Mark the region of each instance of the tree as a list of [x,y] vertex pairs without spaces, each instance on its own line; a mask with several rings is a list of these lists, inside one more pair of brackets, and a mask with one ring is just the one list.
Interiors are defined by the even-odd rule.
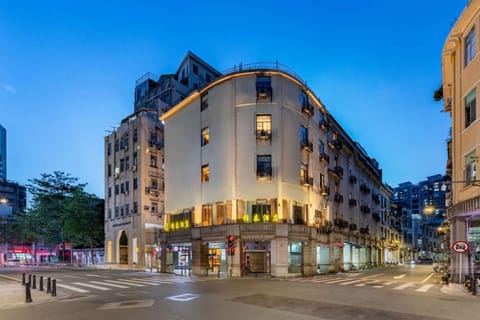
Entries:
[[434,101],[441,101],[443,98],[443,84],[441,83],[438,89],[435,90],[434,93],[433,97]]
[[[62,243],[69,242],[73,245],[82,247],[98,245],[103,242],[103,201],[95,196],[84,192],[85,184],[78,183],[78,178],[71,177],[70,174],[58,171],[56,171],[51,174],[42,174],[40,179],[30,179],[30,183],[27,187],[32,196],[32,206],[28,213],[23,225],[34,224],[30,230],[35,230],[35,233],[29,234],[28,237],[48,243]],[[63,250],[63,258],[65,258],[65,250]]]

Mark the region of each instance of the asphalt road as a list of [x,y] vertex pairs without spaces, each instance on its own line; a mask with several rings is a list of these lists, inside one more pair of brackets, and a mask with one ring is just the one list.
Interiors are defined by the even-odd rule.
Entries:
[[[0,310],[0,320],[41,319],[89,319],[129,319],[193,319],[197,320],[226,319],[230,320],[261,319],[276,320],[289,319],[330,319],[334,320],[361,319],[429,320],[434,319],[477,319],[480,312],[480,297],[447,294],[442,288],[439,274],[432,274],[431,266],[401,266],[389,268],[376,269],[353,273],[333,274],[302,278],[286,279],[255,277],[233,279],[209,277],[188,277],[151,273],[96,270],[75,271],[69,270],[40,270],[45,277],[50,276],[57,279],[58,299],[47,303],[23,306],[15,309]],[[10,276],[20,276],[20,273],[10,272]]]

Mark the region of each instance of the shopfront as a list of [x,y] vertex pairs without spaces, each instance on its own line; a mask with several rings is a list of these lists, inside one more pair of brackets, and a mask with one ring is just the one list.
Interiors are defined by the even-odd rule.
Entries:
[[271,269],[270,241],[247,241],[243,243],[241,264],[242,266],[242,275],[256,275],[261,274],[270,275]]
[[325,273],[329,272],[330,264],[330,249],[328,244],[321,244],[321,243],[317,245],[317,272],[320,273]]
[[210,242],[208,246],[208,253],[209,273],[219,273],[226,272],[227,270],[226,244],[223,242]]

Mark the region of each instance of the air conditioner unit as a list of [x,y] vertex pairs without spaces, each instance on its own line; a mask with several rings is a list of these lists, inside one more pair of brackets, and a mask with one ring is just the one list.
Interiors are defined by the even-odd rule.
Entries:
[[137,166],[135,165],[134,164],[131,168],[132,171],[136,171],[137,170]]
[[144,206],[144,210],[147,211],[149,210],[149,206]]
[[119,178],[119,174],[118,173],[114,175],[114,178],[117,179]]
[[129,192],[130,191],[126,191],[124,192],[125,196],[128,196]]

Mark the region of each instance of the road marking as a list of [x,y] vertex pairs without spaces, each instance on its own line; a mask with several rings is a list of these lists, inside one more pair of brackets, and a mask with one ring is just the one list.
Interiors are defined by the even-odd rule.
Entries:
[[325,282],[333,280],[337,280],[341,278],[339,277],[334,277],[332,278],[331,278],[316,280],[311,281],[317,283]]
[[435,273],[431,273],[428,277],[427,275],[427,279],[426,277],[423,281],[420,282],[423,283],[424,283],[430,279]]
[[377,277],[384,274],[385,273],[380,273],[376,274],[362,278],[364,279],[368,279],[372,278]]
[[374,280],[374,281],[363,283],[355,285],[356,286],[363,287],[363,286],[372,284],[380,282],[380,280]]
[[349,281],[349,279],[339,279],[341,280],[337,280],[326,282],[326,284],[340,283],[339,282]]
[[91,283],[103,285],[119,288],[129,288],[129,286],[121,285],[110,283],[95,281],[88,281]]
[[417,289],[416,290],[416,291],[421,292],[427,292],[430,288],[434,286],[434,284],[427,284],[425,285],[424,285],[421,287]]
[[60,284],[57,283],[56,286],[59,287],[67,289],[81,293],[87,293],[91,291],[83,289],[82,289],[74,287],[68,285]]
[[182,294],[174,296],[167,297],[164,299],[166,299],[174,301],[179,301],[184,302],[189,301],[195,299],[199,297],[199,295],[195,294],[185,293],[187,294]]
[[131,286],[142,287],[146,286],[145,285],[141,284],[132,283],[120,281],[108,280],[104,280],[107,282],[119,284],[123,284]]
[[407,282],[409,283],[405,283],[394,288],[392,289],[397,290],[402,290],[408,287],[410,287],[414,285],[414,283],[412,282]]
[[86,276],[91,277],[98,277],[105,278],[109,278],[109,276],[100,275],[90,274],[86,274]]
[[401,274],[401,275],[393,277],[395,279],[400,279],[405,277],[407,275],[405,274]]
[[118,279],[118,280],[126,282],[131,282],[136,283],[150,285],[157,286],[161,285],[159,283],[155,283],[147,281],[138,280],[122,279]]
[[73,283],[73,284],[87,287],[100,290],[104,291],[108,291],[112,289],[110,288],[108,288],[95,285],[91,284],[76,282]]
[[396,281],[392,281],[384,283],[385,286],[387,286],[398,282]]
[[385,287],[381,285],[378,285],[374,286],[371,287],[375,288],[381,288]]
[[357,279],[359,280],[347,281],[349,282],[340,283],[340,285],[347,285],[360,282],[364,281],[364,279]]

